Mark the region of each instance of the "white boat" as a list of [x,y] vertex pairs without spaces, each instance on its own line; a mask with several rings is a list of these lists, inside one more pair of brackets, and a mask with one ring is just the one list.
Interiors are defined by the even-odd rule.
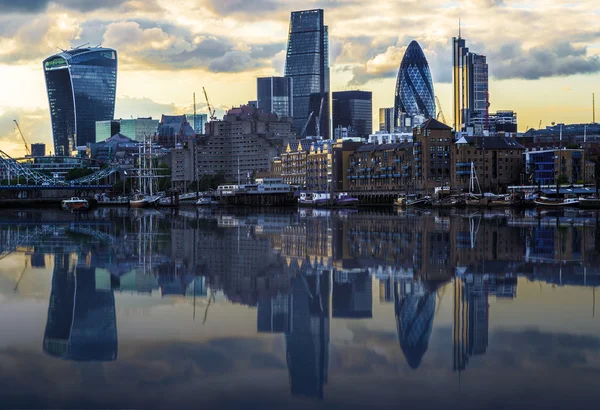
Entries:
[[131,199],[130,199],[129,203],[130,207],[137,208],[142,208],[154,206],[157,206],[161,197],[157,195],[152,196],[148,195],[138,195]]
[[214,201],[211,197],[205,196],[201,197],[200,197],[196,203],[197,206],[207,206],[218,205],[219,203],[218,201]]
[[540,198],[534,201],[536,206],[547,207],[568,207],[579,206],[580,200],[579,198],[552,199],[544,197],[540,197]]
[[63,210],[76,211],[83,211],[89,209],[89,203],[86,199],[82,199],[77,197],[71,197],[70,199],[66,199],[61,202],[61,207]]
[[331,197],[330,193],[320,192],[301,192],[298,201],[298,205],[302,206],[323,207],[329,205],[331,201]]

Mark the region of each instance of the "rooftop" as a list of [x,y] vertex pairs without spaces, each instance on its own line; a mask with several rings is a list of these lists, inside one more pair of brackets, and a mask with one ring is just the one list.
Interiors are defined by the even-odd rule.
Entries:
[[456,144],[462,144],[475,145],[481,149],[520,149],[524,150],[525,147],[512,138],[504,137],[463,137],[457,141]]

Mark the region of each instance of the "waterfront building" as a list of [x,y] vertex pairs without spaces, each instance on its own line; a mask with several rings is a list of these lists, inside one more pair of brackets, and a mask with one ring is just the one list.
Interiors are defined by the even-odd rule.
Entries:
[[431,192],[437,187],[448,185],[451,177],[450,172],[451,168],[450,159],[453,136],[452,128],[434,119],[429,119],[422,125],[413,130],[413,146],[414,144],[413,157],[414,180],[417,189],[422,191]]
[[453,145],[451,153],[451,179],[450,186],[454,189],[462,190],[468,192],[471,179],[471,166],[473,165],[482,192],[492,192],[497,193],[506,192],[506,188],[511,185],[526,184],[523,153],[526,149],[514,139],[506,137],[462,137]]
[[101,163],[112,163],[117,162],[123,165],[133,165],[134,159],[138,155],[139,151],[138,147],[139,143],[119,133],[117,133],[104,141],[96,143],[91,143],[86,146],[86,156]]
[[248,105],[230,109],[221,121],[212,121],[207,124],[206,135],[198,140],[196,157],[199,175],[208,174],[223,174],[228,181],[248,183],[257,171],[270,171],[272,159],[281,155],[288,143],[296,140],[293,132],[291,119],[284,118],[280,119],[276,114],[268,113]]
[[44,157],[46,154],[46,145],[43,143],[32,143],[31,146],[31,156],[34,157]]
[[435,97],[431,73],[425,56],[420,46],[416,41],[412,41],[409,45],[404,55],[399,69],[396,86],[394,109],[394,125],[402,131],[406,131],[410,132],[412,129],[428,119],[436,117]]
[[350,181],[347,177],[347,169],[350,167],[351,163],[350,157],[356,150],[364,144],[363,140],[359,138],[339,139],[332,143],[331,167],[332,183],[331,189],[336,192],[347,191],[350,187]]
[[194,142],[190,140],[183,143],[172,149],[171,148],[170,156],[171,178],[174,187],[178,188],[181,191],[187,192],[188,185],[199,178],[196,167],[196,146]]
[[[319,119],[321,133],[324,138],[329,138],[330,132],[330,111],[329,102],[330,98],[329,47],[328,27],[324,25],[324,11],[320,9],[291,12],[291,16],[285,68],[285,76],[292,78],[293,92],[293,123],[295,131],[300,133],[307,123],[312,111],[315,118],[319,117],[319,108],[321,100],[325,101],[323,111]],[[308,135],[316,135],[313,119],[309,125]]]
[[308,153],[306,163],[307,163],[306,188],[313,191],[330,191],[333,173],[332,168],[332,140],[317,140],[312,143]]
[[185,115],[162,115],[160,123],[158,123],[157,138],[157,143],[161,146],[167,148],[173,148],[187,140],[194,138],[196,134],[194,130],[188,121]]
[[454,129],[458,132],[467,132],[471,135],[482,135],[489,130],[489,103],[488,80],[488,68],[486,56],[470,52],[464,39],[460,37],[453,37],[453,77]]
[[[535,146],[542,147],[565,147],[569,144],[573,144],[586,145],[586,147],[597,147],[600,142],[600,123],[576,124],[565,124],[559,123],[547,127],[543,129],[536,130],[532,128],[525,132],[524,137],[532,139]],[[597,148],[593,151],[600,151]]]
[[95,121],[112,120],[114,116],[117,76],[117,51],[100,47],[90,48],[85,47],[61,52],[44,60],[43,65],[50,109],[55,155],[69,155],[76,147],[96,142]]
[[379,108],[379,131],[386,133],[394,133],[396,128],[396,124],[394,122],[394,108]]
[[511,137],[513,138],[517,136],[518,128],[517,113],[511,110],[501,110],[489,114],[489,134],[493,135]]
[[370,144],[364,145],[355,150],[349,157],[349,165],[344,171],[351,191],[392,191],[405,190],[412,185],[413,171],[413,163],[412,159],[413,149],[412,141],[386,144]]
[[145,118],[129,119],[120,119],[120,133],[125,136],[137,142],[142,142],[149,138],[156,136],[159,124],[159,120],[155,120],[150,117]]
[[368,144],[393,144],[405,142],[412,142],[413,132],[403,132],[389,133],[380,131],[375,133],[368,136]]
[[373,116],[372,107],[372,93],[369,91],[341,91],[332,93],[332,109],[333,127],[334,131],[340,128],[345,128],[348,130],[347,137],[361,137],[365,138],[372,133],[372,120]]
[[304,138],[293,144],[288,144],[285,151],[281,156],[281,175],[284,183],[294,186],[305,187],[306,185],[307,167],[307,158],[311,145],[315,140],[312,138]]
[[96,139],[94,142],[104,141],[109,138],[116,134],[120,133],[121,128],[121,124],[119,120],[107,120],[105,121],[96,121],[95,125],[96,133]]
[[540,150],[532,150],[524,153],[526,165],[526,170],[530,182],[534,184],[549,185],[555,185],[559,177],[563,178],[562,184],[591,183],[595,183],[595,164],[586,160],[586,152],[582,149],[544,149]]
[[275,113],[281,118],[286,117],[293,118],[293,79],[290,77],[265,77],[263,78],[257,78],[257,107],[267,113]]

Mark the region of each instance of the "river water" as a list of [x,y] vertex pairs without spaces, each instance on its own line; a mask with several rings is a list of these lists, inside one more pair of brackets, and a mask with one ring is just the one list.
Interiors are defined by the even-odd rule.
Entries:
[[600,286],[600,213],[577,211],[496,211],[485,213],[467,211],[325,210],[198,210],[190,208],[174,211],[103,209],[83,214],[48,211],[1,211],[0,224],[0,408],[271,409],[372,409],[381,408],[430,409],[597,409],[600,405],[600,309],[595,308]]

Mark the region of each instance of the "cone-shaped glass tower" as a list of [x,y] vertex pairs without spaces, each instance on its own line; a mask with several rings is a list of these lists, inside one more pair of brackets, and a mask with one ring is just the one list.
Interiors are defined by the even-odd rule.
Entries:
[[423,116],[424,119],[435,118],[436,114],[433,84],[428,62],[420,46],[416,41],[412,41],[409,45],[405,53],[401,63],[398,75],[395,95],[394,116],[395,125],[402,127],[405,125],[398,122],[404,118],[412,118],[416,116]]

